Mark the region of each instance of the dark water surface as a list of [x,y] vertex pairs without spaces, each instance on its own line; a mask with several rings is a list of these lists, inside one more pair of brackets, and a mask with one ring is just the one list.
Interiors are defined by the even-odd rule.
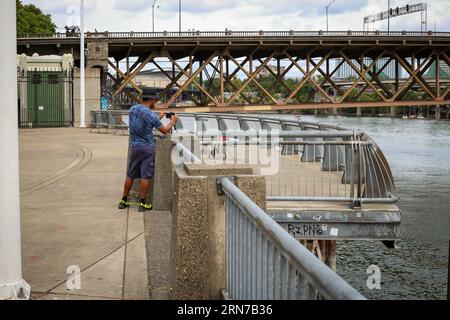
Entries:
[[[338,251],[337,272],[352,285],[370,299],[446,299],[447,287],[448,245],[450,234],[450,122],[441,121],[381,118],[366,118],[322,117],[304,116],[303,119],[339,123],[364,129],[373,138],[383,151],[391,167],[395,181],[397,194],[401,199],[399,206],[403,212],[403,220],[401,230],[401,239],[398,243],[400,249],[387,249],[381,242],[338,242]],[[381,290],[369,290],[366,284],[367,278],[366,269],[373,264],[381,268]]]

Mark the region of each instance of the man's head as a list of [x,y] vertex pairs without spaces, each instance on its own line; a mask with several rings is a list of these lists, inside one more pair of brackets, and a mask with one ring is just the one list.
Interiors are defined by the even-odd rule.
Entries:
[[146,88],[144,88],[142,92],[142,104],[151,108],[153,108],[156,103],[160,98],[160,97],[156,89]]

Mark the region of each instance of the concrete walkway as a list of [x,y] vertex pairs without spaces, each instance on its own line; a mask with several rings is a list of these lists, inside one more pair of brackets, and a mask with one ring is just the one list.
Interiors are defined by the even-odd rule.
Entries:
[[[25,279],[32,287],[32,299],[149,299],[143,214],[138,213],[136,203],[128,210],[118,210],[117,205],[121,197],[123,181],[125,174],[128,137],[118,135],[91,133],[87,130],[72,128],[60,128],[56,129],[36,129],[20,131],[20,148],[23,274]],[[80,267],[81,273],[81,290],[68,290],[66,285],[69,275],[67,271],[70,266]]]

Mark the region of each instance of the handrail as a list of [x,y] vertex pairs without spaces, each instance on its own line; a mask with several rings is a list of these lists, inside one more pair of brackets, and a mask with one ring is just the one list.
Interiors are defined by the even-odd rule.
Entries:
[[190,161],[194,162],[201,163],[201,160],[187,148],[180,142],[177,142],[173,145],[175,145],[175,148],[183,154],[183,156],[187,157],[189,160]]
[[225,131],[217,130],[210,131],[198,132],[197,137],[201,139],[214,137],[218,136],[231,137],[240,137],[257,138],[263,136],[269,138],[349,138],[355,136],[360,136],[364,135],[364,132],[356,131],[341,131],[337,132],[333,131],[280,131],[276,132],[270,131],[266,132],[256,131],[239,131],[229,130]]
[[224,192],[242,211],[257,227],[261,233],[273,243],[273,244],[297,271],[298,270],[319,293],[324,299],[355,300],[365,300],[366,298],[323,263],[313,254],[291,236],[277,223],[271,218],[227,178],[225,177],[220,179],[221,188]]
[[[263,115],[255,116],[243,114],[244,115],[233,115],[217,113],[179,113],[180,116],[185,117],[191,117],[195,118],[200,117],[213,118],[230,119],[237,120],[241,119],[246,120],[251,119],[255,119],[255,121],[266,120],[275,121],[279,123],[297,123],[300,125],[311,126],[315,126],[321,129],[342,130],[346,130],[351,131],[356,129],[354,128],[345,126],[338,124],[339,125],[323,122],[317,122],[302,120],[282,119],[275,117]],[[359,131],[364,132],[362,129],[358,129]]]
[[[132,31],[126,32],[86,32],[84,37],[89,38],[111,39],[132,38],[138,39],[141,38],[220,38],[233,38],[254,37],[263,38],[278,37],[276,38],[285,37],[291,38],[296,37],[353,37],[371,37],[380,38],[385,37],[389,38],[402,37],[402,38],[409,37],[435,38],[438,37],[450,37],[450,32],[435,32],[431,31],[423,32],[401,31],[354,31],[350,30],[344,31],[296,31],[292,30],[286,31],[230,31],[196,31],[172,32],[168,31],[158,32],[136,32]],[[58,33],[51,34],[27,34],[18,36],[18,40],[25,39],[53,38],[62,39],[80,39],[80,33]]]

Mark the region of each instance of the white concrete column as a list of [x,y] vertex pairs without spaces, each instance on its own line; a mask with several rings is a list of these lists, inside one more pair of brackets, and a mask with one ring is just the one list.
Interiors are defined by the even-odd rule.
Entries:
[[84,27],[84,0],[81,0],[81,5],[80,12],[81,16],[80,29],[80,128],[86,128],[85,115],[85,50]]
[[0,55],[0,108],[1,112],[0,121],[0,238],[0,299],[29,299],[30,287],[22,278],[20,210],[19,177],[18,121],[17,89],[16,24],[16,0],[1,0],[0,5],[0,42],[1,46]]

